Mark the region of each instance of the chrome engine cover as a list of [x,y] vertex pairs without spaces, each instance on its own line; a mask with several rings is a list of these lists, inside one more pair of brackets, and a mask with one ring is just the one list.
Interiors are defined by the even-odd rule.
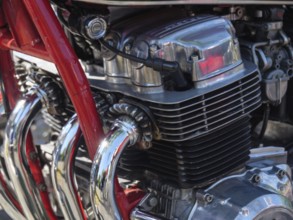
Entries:
[[[151,23],[147,20],[145,25],[138,25],[136,19],[131,20],[131,22],[127,23],[127,27],[131,26],[130,30],[123,30],[125,23],[115,25],[111,31],[106,37],[106,40],[125,52],[144,59],[150,58],[159,58],[168,61],[177,61],[182,72],[192,75],[192,79],[196,88],[206,87],[208,84],[212,84],[215,80],[204,81],[224,73],[235,74],[238,70],[232,71],[231,70],[242,64],[240,53],[238,40],[235,36],[235,32],[231,23],[226,19],[208,15],[193,17],[174,20],[166,19],[168,21],[156,23]],[[116,83],[129,83],[135,91],[144,92],[146,87],[152,89],[150,93],[159,93],[164,91],[163,73],[154,70],[139,63],[129,61],[106,50],[103,53],[104,67],[104,72],[108,82]],[[163,19],[170,15],[162,15]]]
[[[283,220],[293,219],[292,191],[291,172],[291,168],[286,164],[278,164],[280,165],[265,166],[261,168],[252,168],[241,174],[232,175],[222,179],[206,189],[197,191],[194,196],[196,201],[187,219],[224,220],[252,220],[278,219]],[[162,219],[158,216],[152,215],[144,209],[149,206],[150,202],[154,197],[148,194],[141,202],[138,206],[132,213],[131,220],[137,220],[148,219],[155,220]],[[171,219],[182,219],[181,214],[176,217],[176,213]],[[181,213],[187,209],[188,205],[181,207]]]
[[288,165],[283,164],[259,169],[255,168],[240,175],[236,175],[224,178],[211,186],[203,192],[203,198],[208,195],[210,195],[212,199],[209,201],[198,199],[191,212],[189,219],[233,219],[237,220],[252,219],[258,220],[271,219],[293,219],[292,193],[291,170]]

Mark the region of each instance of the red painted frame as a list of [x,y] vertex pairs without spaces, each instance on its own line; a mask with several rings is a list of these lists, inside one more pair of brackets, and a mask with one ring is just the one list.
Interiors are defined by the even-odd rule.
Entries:
[[[88,81],[83,70],[60,25],[50,5],[49,1],[45,0],[6,0],[2,2],[2,8],[0,8],[0,68],[9,103],[11,110],[15,106],[19,93],[14,77],[14,70],[10,51],[17,51],[49,61],[54,62],[63,81],[66,90],[72,102],[78,117],[79,121],[88,149],[90,157],[93,159],[97,148],[104,135],[100,119],[95,106]],[[37,184],[41,184],[44,182],[39,161],[28,160],[32,173]],[[43,190],[40,194],[42,201],[47,210],[47,214],[50,219],[57,219],[51,207],[47,192]],[[28,158],[30,153],[35,150],[31,139],[29,135],[26,147]],[[21,211],[19,204],[13,200],[14,204]],[[11,192],[7,191],[8,197]],[[1,185],[5,185],[4,181]]]
[[[15,83],[13,66],[10,51],[17,51],[43,59],[55,63],[66,90],[72,102],[78,117],[81,129],[88,147],[89,157],[93,158],[100,143],[104,136],[101,121],[96,109],[95,105],[88,81],[75,53],[71,47],[67,38],[50,5],[49,0],[4,0],[0,9],[0,68],[11,109],[16,103],[19,93]],[[139,189],[135,189],[123,191],[116,180],[115,187],[118,204],[124,219],[128,219],[130,212],[140,200],[144,194]],[[43,183],[43,179],[38,161],[28,160],[30,166],[36,183]],[[40,192],[41,198],[47,210],[47,214],[51,220],[56,219],[52,210],[48,196],[46,192]],[[28,156],[34,149],[34,147],[30,135],[29,135],[26,148]]]
[[[45,0],[11,0],[2,2],[3,11],[0,16],[7,21],[0,21],[2,27],[0,30],[0,48],[5,50],[14,50],[54,62],[58,70],[68,94],[72,102],[78,117],[82,132],[84,136],[88,149],[90,157],[93,159],[98,145],[104,136],[100,118],[97,112],[88,81],[75,53],[68,41],[64,32],[51,7],[49,1]],[[4,24],[7,22],[9,28]]]

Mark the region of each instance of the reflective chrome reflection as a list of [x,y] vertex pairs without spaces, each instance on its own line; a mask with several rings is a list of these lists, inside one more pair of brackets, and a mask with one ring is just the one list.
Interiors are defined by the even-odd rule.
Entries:
[[4,151],[5,163],[11,180],[14,186],[15,191],[26,218],[31,220],[36,219],[48,219],[45,208],[38,198],[39,193],[30,171],[26,158],[26,138],[31,124],[35,116],[42,109],[42,96],[35,91],[29,94],[23,99],[20,100],[11,114],[8,121],[5,132]]
[[137,128],[135,123],[130,118],[124,117],[126,118],[117,119],[115,122],[113,127],[99,147],[96,153],[91,170],[90,193],[92,205],[95,215],[96,219],[122,219],[122,218],[116,203],[114,190],[115,172],[118,161],[124,149],[128,146],[135,144],[140,136]]
[[63,128],[59,138],[55,149],[53,155],[53,161],[51,170],[52,180],[55,192],[57,196],[59,204],[65,219],[68,220],[74,219],[79,220],[85,219],[84,218],[82,207],[79,206],[78,201],[79,200],[76,189],[74,184],[73,173],[74,156],[78,147],[77,143],[81,135],[81,133],[76,115],[74,115]]
[[0,186],[0,204],[3,209],[12,219],[22,220],[26,220],[25,219],[23,216],[14,205],[11,201],[10,199],[5,192],[5,190],[2,185],[1,183]]

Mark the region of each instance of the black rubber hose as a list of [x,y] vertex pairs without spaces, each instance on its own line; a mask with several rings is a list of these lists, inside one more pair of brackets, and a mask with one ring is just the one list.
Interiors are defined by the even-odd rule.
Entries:
[[156,59],[145,59],[141,58],[128,54],[124,53],[124,52],[117,49],[113,47],[106,42],[102,39],[99,39],[100,44],[109,50],[120,56],[133,61],[135,62],[142,63],[146,66],[158,71],[172,71],[170,72],[178,71],[179,68],[179,64],[177,62],[171,61],[166,61],[158,58]]
[[144,64],[144,65],[153,69],[156,71],[162,72],[164,75],[164,72],[173,73],[171,76],[176,83],[178,88],[183,88],[187,86],[188,84],[182,72],[178,63],[179,62],[173,61],[166,61],[162,59],[158,58],[152,59],[145,59],[141,58],[128,54],[125,53],[113,47],[106,42],[102,39],[99,39],[100,44],[105,47],[105,48],[122,57],[130,60],[136,62]]

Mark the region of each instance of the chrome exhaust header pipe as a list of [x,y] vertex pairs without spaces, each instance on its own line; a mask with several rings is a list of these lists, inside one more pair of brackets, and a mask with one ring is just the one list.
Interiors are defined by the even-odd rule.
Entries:
[[1,206],[12,219],[23,220],[25,220],[24,216],[23,216],[15,206],[10,200],[10,199],[7,195],[3,186],[0,183],[0,204]]
[[45,208],[40,200],[37,186],[31,174],[26,155],[26,141],[30,126],[35,116],[42,108],[42,100],[44,99],[45,95],[38,90],[31,90],[26,96],[17,103],[9,118],[5,131],[4,152],[5,158],[5,163],[11,180],[13,184],[19,202],[22,207],[24,216],[28,219],[32,220],[35,219],[48,219]]
[[[18,202],[16,198],[17,198],[15,194],[14,188],[11,182],[6,174],[7,174],[7,170],[5,165],[5,161],[2,159],[0,159],[0,174],[1,178],[0,185],[0,204],[2,207],[12,219],[24,220],[25,219],[22,213],[21,212]],[[0,153],[2,158],[4,158],[4,142],[0,147]]]
[[133,145],[138,141],[141,135],[138,127],[134,120],[126,116],[124,116],[119,118],[115,121],[113,126],[106,137],[100,145],[97,151],[93,162],[91,171],[90,190],[90,194],[92,206],[95,214],[96,219],[123,219],[117,205],[115,197],[114,189],[115,175],[117,164],[122,153],[126,147]]
[[60,135],[55,149],[53,153],[53,159],[51,171],[52,179],[53,184],[55,193],[56,193],[59,205],[66,220],[76,219],[77,220],[81,220],[85,219],[85,214],[78,202],[79,198],[78,199],[77,191],[74,184],[73,170],[74,156],[77,150],[79,138],[81,137],[81,132],[76,114],[67,122],[67,123],[63,128]]

